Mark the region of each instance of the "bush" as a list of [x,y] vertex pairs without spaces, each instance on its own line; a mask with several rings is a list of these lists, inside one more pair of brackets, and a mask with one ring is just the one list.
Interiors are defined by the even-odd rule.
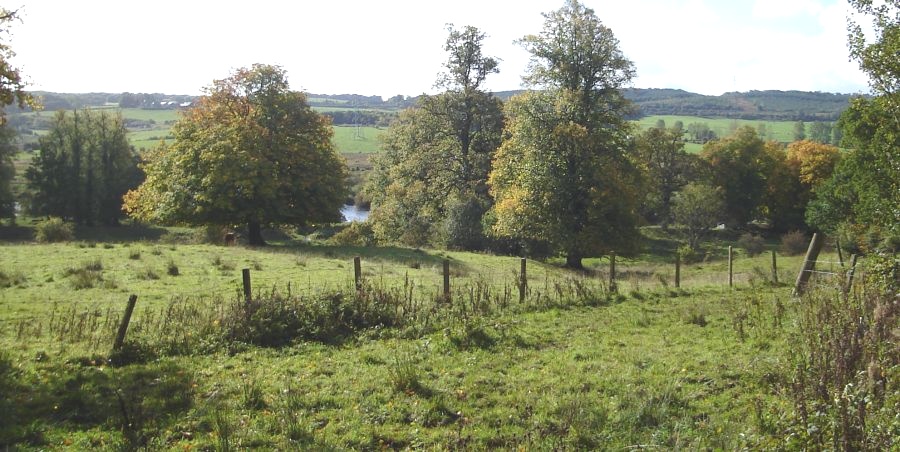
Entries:
[[40,243],[49,243],[70,241],[74,239],[74,226],[70,223],[66,222],[60,218],[52,217],[37,224],[36,229],[36,240]]
[[765,243],[761,236],[745,233],[737,240],[737,245],[745,250],[748,256],[756,256],[762,253],[765,248]]
[[804,253],[808,247],[808,240],[802,232],[796,230],[784,234],[781,239],[781,250],[784,254],[793,256],[794,255],[798,255]]
[[349,225],[329,239],[329,243],[340,246],[374,246],[376,242],[372,226],[367,222],[354,222]]
[[698,253],[689,245],[686,244],[681,246],[676,250],[676,254],[680,257],[681,261],[686,264],[693,263],[697,261],[699,257]]

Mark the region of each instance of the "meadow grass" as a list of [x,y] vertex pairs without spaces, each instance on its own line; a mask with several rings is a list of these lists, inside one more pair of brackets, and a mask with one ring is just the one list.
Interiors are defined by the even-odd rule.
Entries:
[[[0,284],[0,387],[0,445],[27,450],[77,448],[221,449],[238,448],[299,449],[623,449],[628,448],[727,449],[778,447],[792,404],[782,383],[788,380],[786,345],[800,305],[789,300],[790,284],[772,285],[765,273],[771,256],[748,257],[739,251],[735,262],[737,287],[728,289],[722,239],[709,244],[707,261],[682,268],[684,286],[677,291],[666,272],[671,268],[666,237],[654,231],[646,255],[617,259],[619,293],[611,293],[605,285],[607,259],[587,259],[588,272],[562,270],[555,260],[528,262],[528,294],[522,303],[518,299],[519,258],[483,254],[397,248],[340,247],[283,239],[275,246],[258,249],[172,243],[170,236],[185,237],[191,231],[140,232],[143,241],[119,240],[108,231],[79,231],[79,237],[106,240],[47,245],[23,243],[0,246],[5,284]],[[109,352],[127,296],[139,294],[138,306],[124,350]],[[240,293],[240,268],[251,268],[255,299],[248,305]],[[441,299],[441,261],[451,261],[452,300]],[[353,288],[352,257],[362,256],[364,285],[360,293]],[[790,280],[802,257],[779,257],[784,279]],[[77,288],[72,276],[87,273],[92,287]],[[35,324],[9,320],[28,315],[43,319]]]
[[338,152],[343,153],[375,153],[380,152],[380,144],[379,137],[384,133],[386,129],[374,127],[333,126],[334,134],[333,141]]

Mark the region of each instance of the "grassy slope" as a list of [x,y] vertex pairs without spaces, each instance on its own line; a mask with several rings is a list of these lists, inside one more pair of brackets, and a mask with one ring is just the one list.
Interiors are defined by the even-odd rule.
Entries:
[[[0,290],[0,343],[16,369],[24,427],[40,432],[25,436],[35,449],[109,447],[122,442],[122,412],[108,394],[143,377],[159,383],[134,388],[131,416],[147,416],[142,425],[152,449],[221,448],[226,437],[231,447],[343,449],[424,447],[503,448],[623,448],[640,444],[668,448],[736,448],[769,434],[766,418],[785,404],[768,386],[783,355],[783,330],[770,319],[775,304],[788,298],[788,287],[759,285],[768,269],[769,256],[737,258],[738,290],[725,289],[727,263],[722,260],[724,242],[711,243],[709,262],[683,267],[684,291],[673,291],[666,241],[657,237],[648,249],[654,254],[617,261],[622,297],[595,307],[526,307],[497,316],[462,319],[428,335],[405,339],[400,331],[371,331],[339,347],[304,342],[278,349],[239,346],[231,352],[169,358],[110,369],[89,356],[107,353],[109,343],[89,347],[54,338],[16,335],[17,323],[1,320],[30,315],[62,314],[92,308],[120,310],[130,292],[139,294],[138,323],[148,306],[160,307],[177,295],[233,300],[240,289],[240,268],[251,268],[256,290],[285,290],[289,280],[293,291],[348,290],[352,282],[352,255],[363,255],[363,275],[375,284],[402,286],[407,277],[421,285],[420,297],[431,298],[440,288],[440,260],[450,257],[456,300],[465,299],[467,288],[487,283],[500,291],[514,285],[518,258],[397,248],[359,248],[316,245],[285,245],[264,249],[157,243],[161,230],[139,230],[146,240],[137,242],[116,230],[79,231],[83,239],[106,238],[109,242],[91,247],[88,242],[48,245],[6,243],[0,249],[2,272],[20,281]],[[606,280],[605,260],[586,261],[600,273],[580,276],[530,261],[529,284],[531,292],[552,291],[561,278],[584,278],[583,284]],[[65,269],[100,259],[103,279],[98,288],[74,290]],[[781,281],[789,280],[801,258],[781,258]],[[178,264],[179,276],[165,274],[170,261]],[[77,304],[76,311],[58,309]]]

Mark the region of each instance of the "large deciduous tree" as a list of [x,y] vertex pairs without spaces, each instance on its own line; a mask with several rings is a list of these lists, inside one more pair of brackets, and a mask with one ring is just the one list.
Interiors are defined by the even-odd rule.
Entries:
[[706,143],[700,155],[708,164],[711,171],[710,178],[713,185],[722,189],[728,218],[739,226],[744,226],[759,213],[759,208],[763,202],[767,186],[767,177],[774,163],[771,157],[772,153],[768,148],[777,145],[763,141],[752,127],[744,126],[728,137]]
[[635,250],[639,239],[636,184],[638,172],[626,155],[631,128],[625,118],[631,107],[619,89],[634,77],[634,66],[622,53],[617,39],[595,14],[576,0],[568,0],[561,9],[544,15],[545,21],[541,34],[525,36],[520,42],[532,54],[528,74],[523,78],[532,86],[543,89],[519,95],[507,103],[507,138],[498,151],[489,183],[496,203],[492,216],[492,231],[497,235],[544,241],[565,256],[567,267],[582,268],[582,257],[600,255],[613,251],[627,253]]
[[339,211],[346,194],[346,165],[333,148],[330,122],[309,107],[304,94],[290,90],[284,71],[280,67],[256,64],[250,68],[237,69],[229,78],[214,81],[194,107],[187,111],[171,129],[176,141],[170,146],[161,146],[151,153],[145,167],[148,179],[137,189],[127,194],[125,209],[132,215],[142,220],[199,225],[217,225],[242,224],[247,226],[249,244],[265,245],[260,228],[275,224],[301,225],[341,220]]
[[497,60],[483,55],[481,49],[485,35],[472,26],[457,30],[450,26],[445,48],[449,57],[436,85],[445,90],[438,95],[421,97],[416,106],[403,112],[391,126],[384,140],[384,151],[375,162],[375,169],[367,189],[373,204],[371,220],[380,239],[418,246],[428,243],[455,248],[476,249],[484,247],[485,243],[481,222],[483,214],[492,204],[487,187],[487,179],[494,153],[500,143],[503,121],[500,101],[481,88],[488,75],[497,72]]
[[12,192],[11,183],[15,175],[15,168],[12,161],[16,148],[14,144],[14,132],[5,126],[6,122],[5,107],[9,105],[16,104],[20,107],[34,104],[34,99],[26,90],[26,84],[18,68],[12,65],[10,60],[16,55],[5,38],[9,32],[10,23],[18,19],[16,11],[10,11],[4,8],[0,8],[0,218],[15,218],[15,200]]
[[666,129],[657,127],[646,130],[637,137],[635,146],[638,163],[644,167],[646,174],[646,183],[647,191],[641,210],[648,220],[658,222],[665,230],[671,221],[671,203],[673,194],[694,178],[698,166],[697,157],[686,152],[684,148],[685,144],[681,128]]
[[123,195],[141,182],[142,175],[138,167],[138,157],[126,138],[127,130],[121,115],[111,115],[102,111],[83,110],[69,113],[61,111],[56,114],[47,135],[40,137],[40,151],[25,174],[32,194],[29,209],[35,214],[58,216],[83,224],[117,224],[122,214]]
[[717,223],[724,210],[724,202],[721,189],[701,183],[691,182],[684,186],[681,190],[674,194],[673,201],[673,215],[675,222],[683,226],[688,237],[689,246],[694,250],[698,249],[700,241]]
[[852,149],[842,157],[830,179],[816,189],[816,197],[810,204],[806,215],[808,223],[828,233],[844,228],[859,232],[868,231],[868,235],[885,235],[900,239],[900,160],[897,156],[900,146],[900,60],[897,56],[900,51],[900,2],[894,0],[879,2],[868,0],[849,0],[850,5],[856,10],[859,19],[867,18],[872,21],[871,31],[865,32],[863,26],[851,19],[849,27],[849,45],[851,56],[858,61],[862,70],[867,74],[874,98],[855,98],[838,123],[843,132],[841,145]]

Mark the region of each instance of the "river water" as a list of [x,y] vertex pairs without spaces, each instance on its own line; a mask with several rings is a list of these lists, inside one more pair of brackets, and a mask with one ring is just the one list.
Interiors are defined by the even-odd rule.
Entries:
[[359,221],[361,222],[367,220],[369,214],[369,210],[361,209],[354,205],[345,204],[347,205],[343,205],[340,211],[344,218],[345,222]]

